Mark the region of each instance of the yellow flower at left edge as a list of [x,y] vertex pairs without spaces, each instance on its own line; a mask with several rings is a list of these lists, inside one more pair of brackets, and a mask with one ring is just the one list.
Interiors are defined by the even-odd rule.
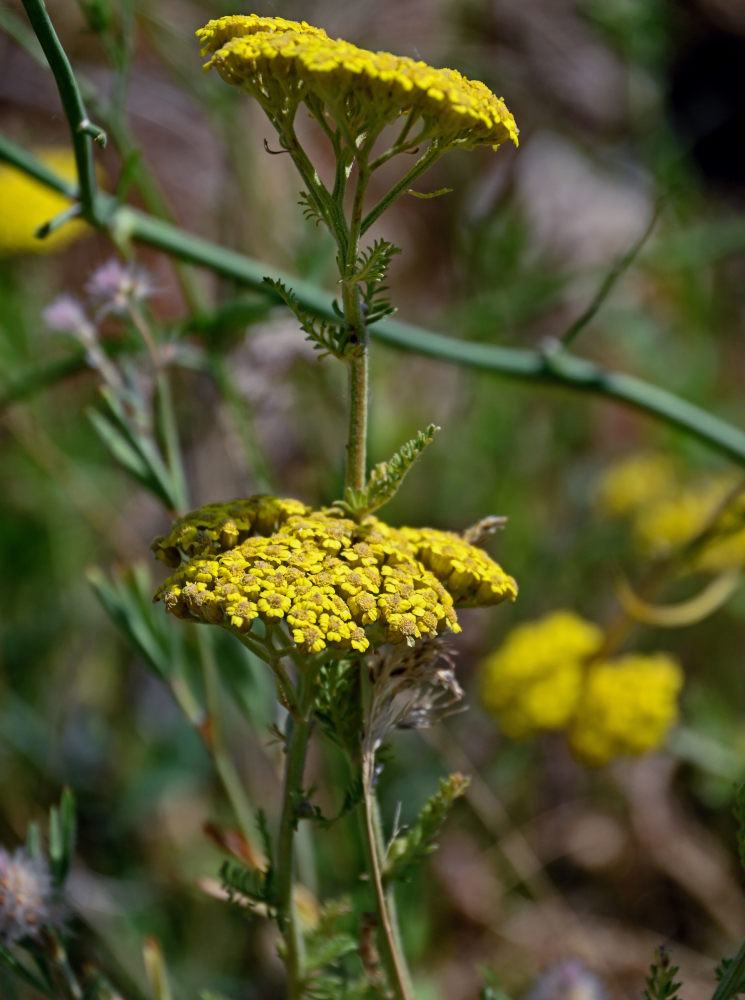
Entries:
[[[83,236],[89,228],[86,223],[76,220],[67,223],[42,240],[34,235],[36,229],[66,209],[71,203],[68,198],[29,176],[10,164],[2,163],[0,169],[0,257],[26,253],[50,253],[61,249]],[[38,159],[65,180],[75,182],[77,177],[75,159],[71,148],[50,147],[33,151]]]

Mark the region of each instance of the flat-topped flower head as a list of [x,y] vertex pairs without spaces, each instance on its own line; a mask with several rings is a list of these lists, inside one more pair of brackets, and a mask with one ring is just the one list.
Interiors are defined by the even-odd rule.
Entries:
[[298,104],[304,100],[317,115],[317,102],[328,111],[330,118],[356,134],[381,128],[405,114],[418,124],[418,140],[432,140],[442,147],[490,145],[496,148],[508,138],[517,144],[518,131],[513,117],[503,102],[479,81],[471,81],[455,70],[434,68],[423,62],[385,52],[373,52],[339,39],[331,39],[320,29],[275,18],[261,18],[253,15],[214,20],[198,32],[204,53],[211,56],[205,68],[214,67],[227,82],[242,87],[255,97],[274,122],[293,117]]
[[674,658],[664,653],[627,655],[614,660],[602,658],[603,630],[570,611],[557,611],[537,621],[523,623],[512,630],[501,647],[486,660],[482,677],[482,695],[485,705],[496,715],[503,733],[510,738],[522,738],[540,731],[565,730],[572,754],[584,764],[599,766],[618,756],[642,754],[661,745],[678,714],[677,698],[683,681],[683,670]]
[[261,496],[208,506],[177,521],[169,535],[152,543],[157,556],[169,566],[183,564],[159,589],[155,598],[164,600],[167,610],[179,617],[218,624],[246,636],[258,618],[270,626],[284,622],[292,640],[303,652],[314,653],[329,647],[361,653],[384,642],[412,644],[448,631],[460,632],[455,607],[494,604],[517,596],[516,582],[483,552],[454,534],[428,529],[394,529],[370,515],[358,523],[333,510],[312,510],[298,501]]
[[569,731],[569,743],[574,754],[585,763],[598,766],[622,754],[638,755],[659,747],[678,715],[677,699],[683,682],[683,675],[679,663],[666,653],[651,654],[631,654],[612,661],[595,663],[589,669],[575,717]]
[[599,648],[603,637],[601,628],[568,610],[559,610],[537,621],[523,623],[512,630],[501,647],[486,660],[482,680],[483,701],[495,713],[505,734],[512,738],[524,737],[538,730],[562,729],[570,720],[580,699],[582,687],[583,662]]

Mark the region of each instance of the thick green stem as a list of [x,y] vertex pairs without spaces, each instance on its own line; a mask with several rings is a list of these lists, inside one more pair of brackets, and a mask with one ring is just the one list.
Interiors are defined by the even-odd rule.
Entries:
[[[97,131],[89,121],[79,88],[67,56],[52,25],[43,0],[22,0],[26,13],[46,56],[56,81],[64,112],[69,124],[76,163],[79,189],[78,193],[82,214],[93,223],[99,219],[97,201],[95,171],[92,152],[92,137]],[[98,136],[104,141],[103,133],[99,131]]]
[[295,719],[288,715],[286,735],[286,757],[282,807],[275,865],[277,881],[277,920],[286,945],[284,958],[288,980],[288,1000],[300,1000],[303,994],[304,970],[304,944],[296,913],[293,895],[295,861],[294,842],[298,819],[297,806],[302,796],[302,781],[311,723],[309,716]]
[[399,937],[392,890],[386,893],[382,878],[382,862],[384,846],[376,797],[373,788],[372,771],[374,764],[373,758],[364,758],[363,763],[363,786],[364,834],[363,839],[367,861],[368,873],[371,880],[379,929],[379,941],[382,959],[394,997],[398,1000],[415,1000]]
[[[370,335],[396,349],[422,354],[439,360],[525,382],[582,391],[636,409],[695,438],[713,450],[745,466],[745,431],[666,390],[631,375],[609,370],[564,350],[551,353],[466,341],[389,318],[373,325]],[[265,286],[266,264],[220,246],[127,206],[115,207],[114,200],[98,195],[109,220],[97,226],[110,229],[122,237],[134,239],[181,259],[207,268],[279,301]],[[38,161],[32,154],[0,134],[0,157],[59,192],[74,197],[72,186]],[[48,383],[72,370],[81,370],[86,366],[83,357],[27,375],[0,394],[0,406],[25,397],[42,382]],[[319,287],[294,276],[275,272],[273,276],[292,288],[300,304],[323,318],[338,320],[329,295]],[[742,234],[737,232],[726,249],[731,250],[744,246]]]
[[344,262],[344,273],[342,277],[342,299],[345,318],[348,326],[349,343],[353,346],[348,358],[349,400],[349,416],[345,486],[357,490],[364,488],[367,476],[368,375],[369,334],[365,321],[359,287],[356,279],[364,202],[369,176],[368,156],[376,137],[370,136],[360,151],[358,162],[358,173],[353,202],[346,255],[343,254],[343,246],[339,245],[340,256]]

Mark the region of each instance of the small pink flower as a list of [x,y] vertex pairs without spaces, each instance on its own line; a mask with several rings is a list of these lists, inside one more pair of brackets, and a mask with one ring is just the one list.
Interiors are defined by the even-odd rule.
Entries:
[[89,325],[87,317],[83,308],[79,301],[69,294],[61,294],[42,312],[42,317],[46,325],[53,331],[63,333],[78,333]]
[[131,264],[124,264],[113,258],[93,271],[85,289],[93,303],[99,307],[99,315],[113,314],[120,315],[126,313],[130,305],[141,301],[152,295],[154,290],[148,272]]

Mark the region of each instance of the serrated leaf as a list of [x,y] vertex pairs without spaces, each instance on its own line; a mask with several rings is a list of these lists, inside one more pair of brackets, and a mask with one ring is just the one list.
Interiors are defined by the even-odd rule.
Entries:
[[663,946],[655,950],[655,960],[650,967],[650,975],[645,979],[647,987],[644,992],[645,1000],[681,1000],[676,994],[682,983],[673,981],[680,968],[671,964],[669,954]]
[[370,285],[378,285],[384,281],[386,275],[392,259],[395,255],[401,253],[401,249],[385,239],[379,239],[374,242],[373,246],[368,248],[361,253],[358,259],[358,268],[354,280],[358,283],[362,283]]
[[306,337],[323,356],[329,354],[340,358],[344,357],[348,334],[346,322],[338,325],[324,320],[301,306],[293,292],[280,280],[264,277],[263,282],[268,287],[283,301],[296,317]]
[[416,821],[408,830],[393,841],[388,850],[383,875],[384,881],[389,884],[393,881],[406,878],[414,866],[419,863],[436,848],[435,840],[454,802],[465,793],[470,780],[457,772],[440,780],[440,786],[423,807]]
[[342,506],[348,510],[356,519],[378,509],[394,497],[409,470],[423,451],[441,428],[431,423],[425,430],[418,432],[417,436],[404,444],[387,462],[378,463],[372,470],[363,489],[359,490],[347,488]]
[[357,951],[358,943],[356,939],[348,934],[341,933],[325,939],[308,942],[306,957],[306,963],[308,970],[318,970],[337,961],[346,955]]

